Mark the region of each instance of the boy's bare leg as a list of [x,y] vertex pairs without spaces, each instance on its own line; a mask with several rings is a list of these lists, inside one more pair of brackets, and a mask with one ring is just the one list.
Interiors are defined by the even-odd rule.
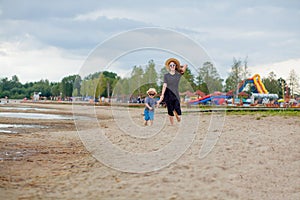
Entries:
[[146,127],[147,125],[147,121],[145,119],[144,124]]

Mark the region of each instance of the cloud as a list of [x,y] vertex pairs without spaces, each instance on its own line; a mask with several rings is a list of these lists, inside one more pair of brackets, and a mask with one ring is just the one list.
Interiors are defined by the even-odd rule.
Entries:
[[274,72],[277,76],[277,78],[280,78],[281,77],[287,80],[291,71],[291,70],[295,70],[295,71],[299,78],[300,76],[300,58],[296,58],[298,59],[291,59],[279,62],[263,64],[253,66],[249,66],[249,68],[252,72],[254,74],[258,73],[259,74],[263,77],[267,78],[270,72]]
[[[187,2],[181,1],[163,1],[155,0],[146,2],[138,1],[102,1],[92,0],[88,2],[82,0],[71,2],[66,0],[43,2],[36,0],[30,0],[25,2],[5,1],[0,2],[0,58],[0,66],[9,68],[1,71],[3,76],[9,76],[13,73],[20,73],[21,79],[27,80],[31,79],[36,80],[43,75],[36,73],[41,65],[48,76],[53,73],[53,80],[58,80],[61,76],[58,71],[68,68],[65,73],[73,70],[70,66],[79,66],[89,52],[114,35],[134,29],[152,26],[166,28],[181,32],[205,48],[216,64],[224,79],[232,64],[233,57],[242,59],[248,56],[248,64],[254,66],[260,66],[264,63],[278,63],[300,58],[300,29],[297,25],[300,17],[299,7],[300,1],[263,1],[242,2],[234,0],[228,1],[204,1],[192,0]],[[125,63],[120,66],[131,66],[135,64],[147,63],[149,56],[133,58],[129,61],[124,59],[119,60]],[[164,59],[153,54],[153,59],[157,58],[159,63]],[[26,66],[28,73],[22,68],[16,68],[12,65],[21,66]],[[135,42],[134,38],[123,42],[123,44]],[[53,64],[59,66],[67,66],[59,68],[48,67]],[[190,51],[189,47],[183,50]],[[146,36],[144,40],[150,40]],[[54,77],[55,73],[60,77]],[[43,61],[38,58],[43,57]]]
[[97,10],[82,14],[80,14],[74,17],[74,20],[77,21],[94,21],[100,18],[102,18],[104,17],[108,19],[120,19],[124,18],[129,19],[132,17],[128,16],[128,12],[127,14],[126,11],[122,10],[109,10],[105,9],[105,10],[100,9],[98,10]]
[[82,62],[82,57],[71,55],[63,50],[56,47],[45,46],[33,40],[24,41],[18,42],[0,42],[0,52],[4,52],[4,54],[0,54],[1,74],[5,74],[5,77],[10,77],[14,75],[17,75],[22,83],[36,81],[43,79],[47,79],[51,81],[61,81],[62,78],[68,75],[77,74],[80,66]]
[[104,68],[112,63],[112,68],[117,70],[114,72],[119,72],[116,65],[111,62],[123,63],[119,65],[123,75],[126,68],[127,72],[133,66],[145,65],[149,60],[153,59],[159,66],[163,66],[166,58],[174,56],[185,62],[189,62],[190,67],[198,69],[205,62],[210,60],[210,59],[202,47],[189,38],[178,32],[167,29],[155,28],[150,28],[136,29],[119,34],[112,37],[101,44],[89,55],[82,68],[81,77],[99,71],[103,71]]

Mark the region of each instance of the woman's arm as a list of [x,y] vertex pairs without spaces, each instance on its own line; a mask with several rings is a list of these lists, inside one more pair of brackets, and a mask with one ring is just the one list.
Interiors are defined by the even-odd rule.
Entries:
[[158,103],[159,104],[163,101],[165,92],[167,87],[167,83],[163,83],[162,92],[160,97],[160,101],[159,99]]
[[181,67],[182,73],[183,74],[184,74],[186,70],[188,65],[186,64],[185,64]]

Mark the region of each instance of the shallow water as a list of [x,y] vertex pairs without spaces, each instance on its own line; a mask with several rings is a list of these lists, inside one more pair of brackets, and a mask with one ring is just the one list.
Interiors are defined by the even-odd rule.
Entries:
[[0,133],[5,133],[14,134],[19,133],[15,131],[5,130],[0,129]]
[[15,118],[32,119],[73,119],[73,116],[68,116],[52,114],[34,113],[26,113],[18,112],[20,113],[4,112],[0,112],[0,117],[8,117]]
[[44,126],[32,124],[0,124],[0,128],[49,128],[46,126]]
[[1,152],[0,153],[0,161],[16,161],[24,159],[26,157],[34,154],[38,152],[35,150],[27,150],[23,149],[25,150],[8,150]]
[[35,125],[19,124],[0,124],[0,128],[48,128],[47,126]]
[[25,111],[29,110],[42,111],[57,110],[55,109],[40,108],[28,107],[0,107],[0,109],[7,110],[21,110]]
[[19,132],[13,130],[9,130],[9,129],[14,128],[42,128],[40,129],[48,128],[47,126],[35,125],[19,124],[0,124],[0,133],[16,134]]

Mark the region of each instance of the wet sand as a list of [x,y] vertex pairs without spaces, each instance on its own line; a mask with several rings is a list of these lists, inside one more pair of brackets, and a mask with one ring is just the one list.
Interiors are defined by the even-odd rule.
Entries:
[[[45,128],[8,128],[18,133],[0,133],[0,199],[300,199],[300,116],[291,117],[252,115],[225,115],[221,133],[218,137],[217,143],[205,158],[199,159],[199,151],[205,140],[213,118],[210,113],[187,112],[183,114],[183,123],[172,126],[168,126],[165,109],[159,108],[156,113],[153,127],[142,127],[142,108],[131,108],[126,110],[131,117],[132,126],[127,130],[142,129],[145,134],[152,131],[157,132],[153,137],[145,138],[134,137],[125,134],[122,128],[127,127],[125,122],[117,111],[112,112],[110,108],[100,106],[95,108],[95,112],[85,112],[92,107],[83,106],[77,114],[83,117],[81,122],[77,123],[80,130],[89,130],[94,127],[105,130],[105,135],[112,143],[129,152],[144,152],[157,151],[171,142],[180,130],[193,132],[196,127],[187,124],[196,118],[198,126],[194,134],[194,140],[180,158],[159,170],[142,173],[123,172],[109,167],[96,159],[97,152],[92,153],[87,150],[79,136],[74,121],[69,119],[29,119],[0,117],[0,124],[32,124],[47,127]],[[72,105],[34,104],[23,104],[1,105],[0,112],[16,112],[57,114],[67,116],[73,116]],[[45,110],[18,110],[17,107],[33,107],[45,108]],[[16,106],[16,109],[2,109],[6,106]],[[97,116],[97,123],[88,118]]]

